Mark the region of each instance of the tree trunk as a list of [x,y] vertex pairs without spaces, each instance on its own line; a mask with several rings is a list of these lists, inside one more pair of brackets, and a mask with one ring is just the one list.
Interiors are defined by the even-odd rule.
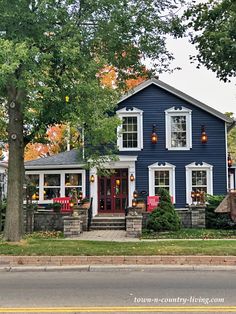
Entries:
[[23,130],[23,117],[22,98],[23,92],[14,88],[8,88],[8,114],[9,118],[8,133],[9,153],[8,170],[8,186],[6,218],[4,232],[4,236],[5,240],[10,241],[17,241],[21,240],[23,233],[23,195],[24,173],[24,153]]

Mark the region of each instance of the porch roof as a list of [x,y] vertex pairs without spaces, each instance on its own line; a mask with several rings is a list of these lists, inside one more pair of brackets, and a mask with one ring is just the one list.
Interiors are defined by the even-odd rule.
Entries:
[[84,165],[84,161],[81,157],[78,150],[74,149],[73,150],[67,151],[51,156],[39,158],[35,160],[27,161],[25,163],[25,167],[28,171],[28,169],[51,168],[68,168],[81,167]]

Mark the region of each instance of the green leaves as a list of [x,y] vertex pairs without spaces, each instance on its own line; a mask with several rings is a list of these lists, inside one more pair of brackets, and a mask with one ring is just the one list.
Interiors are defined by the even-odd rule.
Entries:
[[187,11],[185,15],[189,22],[189,26],[195,31],[192,35],[192,43],[196,45],[199,52],[195,59],[201,64],[205,65],[207,68],[212,70],[221,80],[226,81],[231,77],[236,77],[236,2],[233,0],[222,0],[218,1],[214,0],[206,3],[191,6]]

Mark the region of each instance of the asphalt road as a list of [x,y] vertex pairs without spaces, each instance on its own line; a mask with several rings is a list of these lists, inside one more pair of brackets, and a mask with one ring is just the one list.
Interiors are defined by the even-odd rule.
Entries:
[[[76,271],[44,272],[0,272],[0,313],[17,313],[22,309],[22,313],[32,313],[28,308],[34,308],[35,313],[45,312],[44,310],[48,309],[47,313],[73,313],[96,312],[105,313],[108,306],[110,310],[109,313],[123,313],[127,312],[140,313],[141,307],[143,307],[143,313],[149,312],[156,313],[163,313],[167,311],[173,313],[182,308],[184,313],[189,313],[193,310],[197,313],[197,306],[200,309],[208,308],[207,313],[212,312],[211,309],[216,309],[215,313],[220,312],[219,307],[224,307],[224,313],[232,312],[236,313],[236,271],[197,271],[151,270],[127,271],[129,270],[117,271],[111,271],[81,272]],[[94,310],[90,307],[96,307]],[[187,307],[191,309],[188,312]],[[51,307],[55,310],[49,309]]]

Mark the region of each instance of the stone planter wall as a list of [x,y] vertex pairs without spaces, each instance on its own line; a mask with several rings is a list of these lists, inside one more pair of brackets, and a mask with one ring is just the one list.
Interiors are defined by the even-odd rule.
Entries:
[[63,218],[64,226],[64,234],[65,238],[75,238],[79,237],[82,232],[82,223],[79,217],[65,217]]
[[141,236],[142,230],[142,215],[130,215],[126,216],[126,236],[132,238],[136,238]]

